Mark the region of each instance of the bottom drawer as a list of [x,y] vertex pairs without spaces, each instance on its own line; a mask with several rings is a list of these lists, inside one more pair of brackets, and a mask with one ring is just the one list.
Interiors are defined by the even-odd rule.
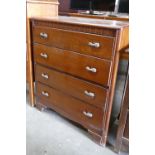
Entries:
[[90,105],[86,103],[69,96],[64,94],[61,92],[57,90],[50,87],[44,85],[40,83],[36,83],[36,93],[38,100],[41,99],[42,104],[57,111],[54,107],[56,106],[58,108],[62,110],[66,113],[69,114],[69,119],[73,120],[80,123],[81,124],[87,128],[92,130],[98,133],[101,133],[102,129],[103,111],[100,109],[96,107]]

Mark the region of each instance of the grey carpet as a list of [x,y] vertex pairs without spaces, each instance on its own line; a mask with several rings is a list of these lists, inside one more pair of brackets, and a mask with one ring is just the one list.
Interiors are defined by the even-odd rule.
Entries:
[[[26,126],[26,135],[27,143],[26,141],[27,147],[26,146],[27,151],[27,155],[117,155],[108,147],[104,148],[100,146],[93,142],[86,131],[79,127],[75,125],[66,119],[62,117],[55,112],[50,110],[46,110],[42,112],[38,111],[36,108],[30,107],[27,103],[26,108],[27,115]],[[121,154],[124,155],[126,154]]]

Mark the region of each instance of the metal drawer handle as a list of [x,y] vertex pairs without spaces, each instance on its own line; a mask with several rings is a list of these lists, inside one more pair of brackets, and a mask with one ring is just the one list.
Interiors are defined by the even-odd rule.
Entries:
[[47,92],[43,91],[42,90],[42,95],[48,97],[49,95]]
[[40,53],[40,56],[46,59],[47,59],[48,55],[45,53]]
[[43,32],[41,32],[40,35],[41,38],[44,39],[48,38],[48,34]]
[[96,68],[92,68],[88,66],[87,65],[86,70],[94,73],[98,72],[97,71],[97,69]]
[[100,43],[96,42],[89,42],[88,45],[95,48],[99,48],[100,47]]
[[46,79],[48,79],[48,75],[43,73],[42,72],[41,76]]
[[88,117],[91,118],[93,117],[93,114],[89,112],[83,111],[83,114]]
[[91,92],[89,92],[86,90],[84,91],[85,95],[86,95],[93,98],[95,97],[95,94]]

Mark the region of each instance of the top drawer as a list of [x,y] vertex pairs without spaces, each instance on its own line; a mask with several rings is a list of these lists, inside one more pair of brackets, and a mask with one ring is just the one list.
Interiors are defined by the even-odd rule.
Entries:
[[114,43],[114,38],[112,37],[105,37],[98,35],[83,33],[71,31],[62,30],[53,28],[44,27],[34,26],[33,29],[33,42],[44,44],[67,50],[70,50],[78,52],[84,54],[90,55],[101,58],[110,59],[111,59],[113,55]]

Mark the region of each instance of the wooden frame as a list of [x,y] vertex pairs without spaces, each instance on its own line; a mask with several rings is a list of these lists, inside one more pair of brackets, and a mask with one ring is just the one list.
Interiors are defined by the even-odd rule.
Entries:
[[123,145],[127,146],[129,149],[129,75],[127,75],[126,84],[125,83],[124,93],[122,101],[122,105],[120,113],[119,124],[118,126],[116,139],[114,151],[118,153],[119,152],[120,152]]

